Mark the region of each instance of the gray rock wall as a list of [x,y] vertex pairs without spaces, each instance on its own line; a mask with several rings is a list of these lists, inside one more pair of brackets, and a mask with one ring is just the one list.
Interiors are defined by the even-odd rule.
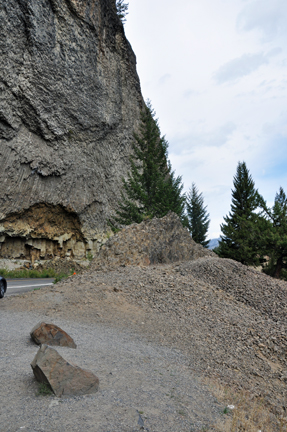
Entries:
[[[80,258],[90,250],[97,250],[97,244],[105,239],[106,220],[117,203],[122,176],[127,174],[133,133],[137,128],[143,101],[136,69],[136,58],[127,40],[113,0],[0,0],[0,162],[0,256],[12,257],[30,256],[31,250],[36,249],[40,258],[44,258],[46,254],[46,244],[60,256],[71,255]],[[63,231],[67,224],[64,219],[74,217],[77,230],[68,230],[68,240],[63,240]],[[43,220],[44,230],[34,221],[38,217]],[[24,214],[32,215],[23,219]]]

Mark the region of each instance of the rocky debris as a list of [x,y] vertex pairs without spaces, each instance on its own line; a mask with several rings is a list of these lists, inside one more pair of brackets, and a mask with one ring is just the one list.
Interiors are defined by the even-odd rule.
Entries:
[[[210,257],[204,257],[194,261],[144,266],[128,266],[96,271],[89,271],[61,282],[50,288],[46,288],[17,297],[6,297],[1,303],[0,308],[11,310],[39,311],[54,320],[58,318],[82,322],[90,326],[94,322],[113,325],[117,328],[125,328],[142,334],[149,340],[178,349],[190,359],[190,368],[203,376],[222,381],[225,385],[246,389],[253,395],[262,397],[273,407],[274,411],[284,415],[286,403],[287,340],[286,338],[287,326],[283,311],[287,303],[287,282],[279,281],[233,261]],[[244,287],[244,291],[239,292],[240,286]]]
[[44,344],[54,346],[59,346],[72,348],[76,348],[77,346],[72,338],[63,330],[59,327],[54,324],[48,324],[41,322],[34,326],[30,333],[32,340],[38,345]]
[[42,345],[39,349],[31,365],[35,377],[38,382],[44,383],[49,385],[57,397],[60,397],[64,395],[81,395],[95,393],[98,389],[99,383],[99,379],[90,371],[83,369],[68,362],[54,349],[49,347],[46,345]]
[[218,289],[230,294],[237,300],[257,310],[264,316],[287,327],[287,286],[286,282],[268,276],[252,268],[230,259],[221,259],[217,257],[201,258],[196,262],[190,262],[181,264],[180,271],[181,274],[187,274],[210,284]]
[[74,273],[74,272],[78,273],[86,269],[89,264],[89,260],[87,264],[87,260],[82,262],[75,261],[75,260],[58,258],[58,259],[49,260],[43,263],[35,263],[38,265],[33,267],[40,271],[43,270],[53,269],[58,274],[65,274],[69,275]]
[[30,268],[31,263],[27,261],[23,260],[16,260],[4,259],[0,259],[0,269],[5,269],[9,271],[21,268]]
[[38,260],[33,263],[30,261],[24,260],[20,260],[0,259],[0,269],[13,270],[23,270],[27,269],[30,270],[34,269],[40,272],[44,270],[52,269],[58,274],[72,275],[74,272],[78,273],[85,270],[90,264],[90,260],[87,259],[83,260],[74,260],[70,258],[55,258],[51,260]]
[[178,216],[170,211],[164,218],[154,218],[150,220],[146,220],[139,224],[133,224],[124,228],[118,233],[107,241],[102,247],[99,253],[91,264],[91,269],[100,269],[103,267],[113,268],[121,265],[139,265],[143,266],[160,263],[170,263],[179,261],[194,260],[200,257],[211,256],[216,256],[213,252],[194,242],[187,229],[183,227]]
[[0,74],[0,153],[2,164],[0,175],[0,258],[24,258],[33,262],[38,259],[50,259],[55,256],[82,259],[90,252],[95,253],[106,237],[106,221],[116,206],[122,181],[130,167],[129,159],[134,132],[138,129],[143,100],[136,68],[136,58],[125,36],[124,29],[116,10],[115,0],[33,0],[29,1],[9,0],[1,9],[0,43],[1,51]]

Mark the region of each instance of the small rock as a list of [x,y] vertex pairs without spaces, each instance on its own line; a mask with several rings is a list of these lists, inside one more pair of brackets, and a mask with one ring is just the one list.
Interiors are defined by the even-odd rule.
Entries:
[[31,330],[30,335],[33,341],[38,345],[44,344],[54,346],[60,346],[72,348],[76,348],[77,347],[73,339],[63,330],[59,327],[53,324],[47,324],[43,322],[39,323]]
[[59,401],[58,400],[54,400],[49,404],[49,408],[52,408],[59,405]]
[[38,351],[31,365],[35,377],[38,382],[45,383],[49,385],[57,397],[61,397],[63,395],[81,395],[95,393],[98,389],[99,383],[99,379],[90,371],[83,369],[68,362],[54,349],[49,347],[46,345],[42,345]]
[[138,421],[138,425],[142,428],[144,428],[144,422],[139,412],[138,414],[139,416]]

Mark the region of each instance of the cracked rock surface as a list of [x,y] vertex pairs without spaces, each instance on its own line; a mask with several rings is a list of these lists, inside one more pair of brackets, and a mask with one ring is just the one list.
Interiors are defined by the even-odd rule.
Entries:
[[103,245],[91,264],[90,268],[96,270],[107,268],[110,269],[120,266],[131,265],[139,265],[146,266],[159,263],[163,264],[184,261],[195,260],[201,257],[216,257],[214,253],[193,240],[187,228],[183,227],[179,217],[174,213],[170,211],[166,216],[144,221],[139,224],[133,224],[126,227],[112,237]]
[[60,348],[56,349],[50,347],[44,344],[42,344],[32,362],[31,366],[35,377],[38,382],[43,383],[50,386],[56,396],[60,397],[68,395],[82,395],[94,393],[98,391],[99,379],[90,371],[68,362],[65,358],[60,355]]
[[[132,139],[139,122],[139,114],[143,104],[139,80],[136,70],[136,58],[125,36],[123,26],[116,12],[115,2],[108,0],[11,0],[0,3],[0,155],[2,168],[0,174],[0,242],[8,245],[1,251],[3,256],[19,258],[20,252],[25,255],[24,245],[19,245],[20,239],[42,240],[42,246],[32,242],[29,246],[41,250],[41,254],[58,255],[44,240],[54,241],[63,249],[63,242],[71,241],[65,252],[72,249],[76,257],[84,256],[85,250],[80,249],[79,243],[86,245],[90,250],[97,249],[97,241],[106,229],[106,219],[117,202],[123,177],[128,173]],[[60,214],[55,220],[47,217],[45,231],[41,230],[36,221],[50,212],[53,216],[54,210]],[[77,227],[66,227],[70,214],[76,222]],[[30,210],[30,217],[24,221],[22,212]],[[14,238],[14,250],[7,241]],[[61,239],[63,232],[68,234],[68,238]],[[52,232],[56,225],[60,232]],[[19,255],[12,255],[17,247]]]

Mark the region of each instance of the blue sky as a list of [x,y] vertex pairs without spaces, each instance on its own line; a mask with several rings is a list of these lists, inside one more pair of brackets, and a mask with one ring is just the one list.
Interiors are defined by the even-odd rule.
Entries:
[[231,190],[238,161],[245,161],[260,192],[271,205],[280,186],[287,190],[287,0],[203,0],[199,2],[162,0],[130,0],[129,13],[125,27],[126,34],[137,56],[137,66],[144,98],[150,99],[159,119],[161,130],[169,142],[169,157],[177,175],[181,175],[186,191],[194,181],[203,194],[211,219],[209,238],[219,237],[222,219],[230,210]]

